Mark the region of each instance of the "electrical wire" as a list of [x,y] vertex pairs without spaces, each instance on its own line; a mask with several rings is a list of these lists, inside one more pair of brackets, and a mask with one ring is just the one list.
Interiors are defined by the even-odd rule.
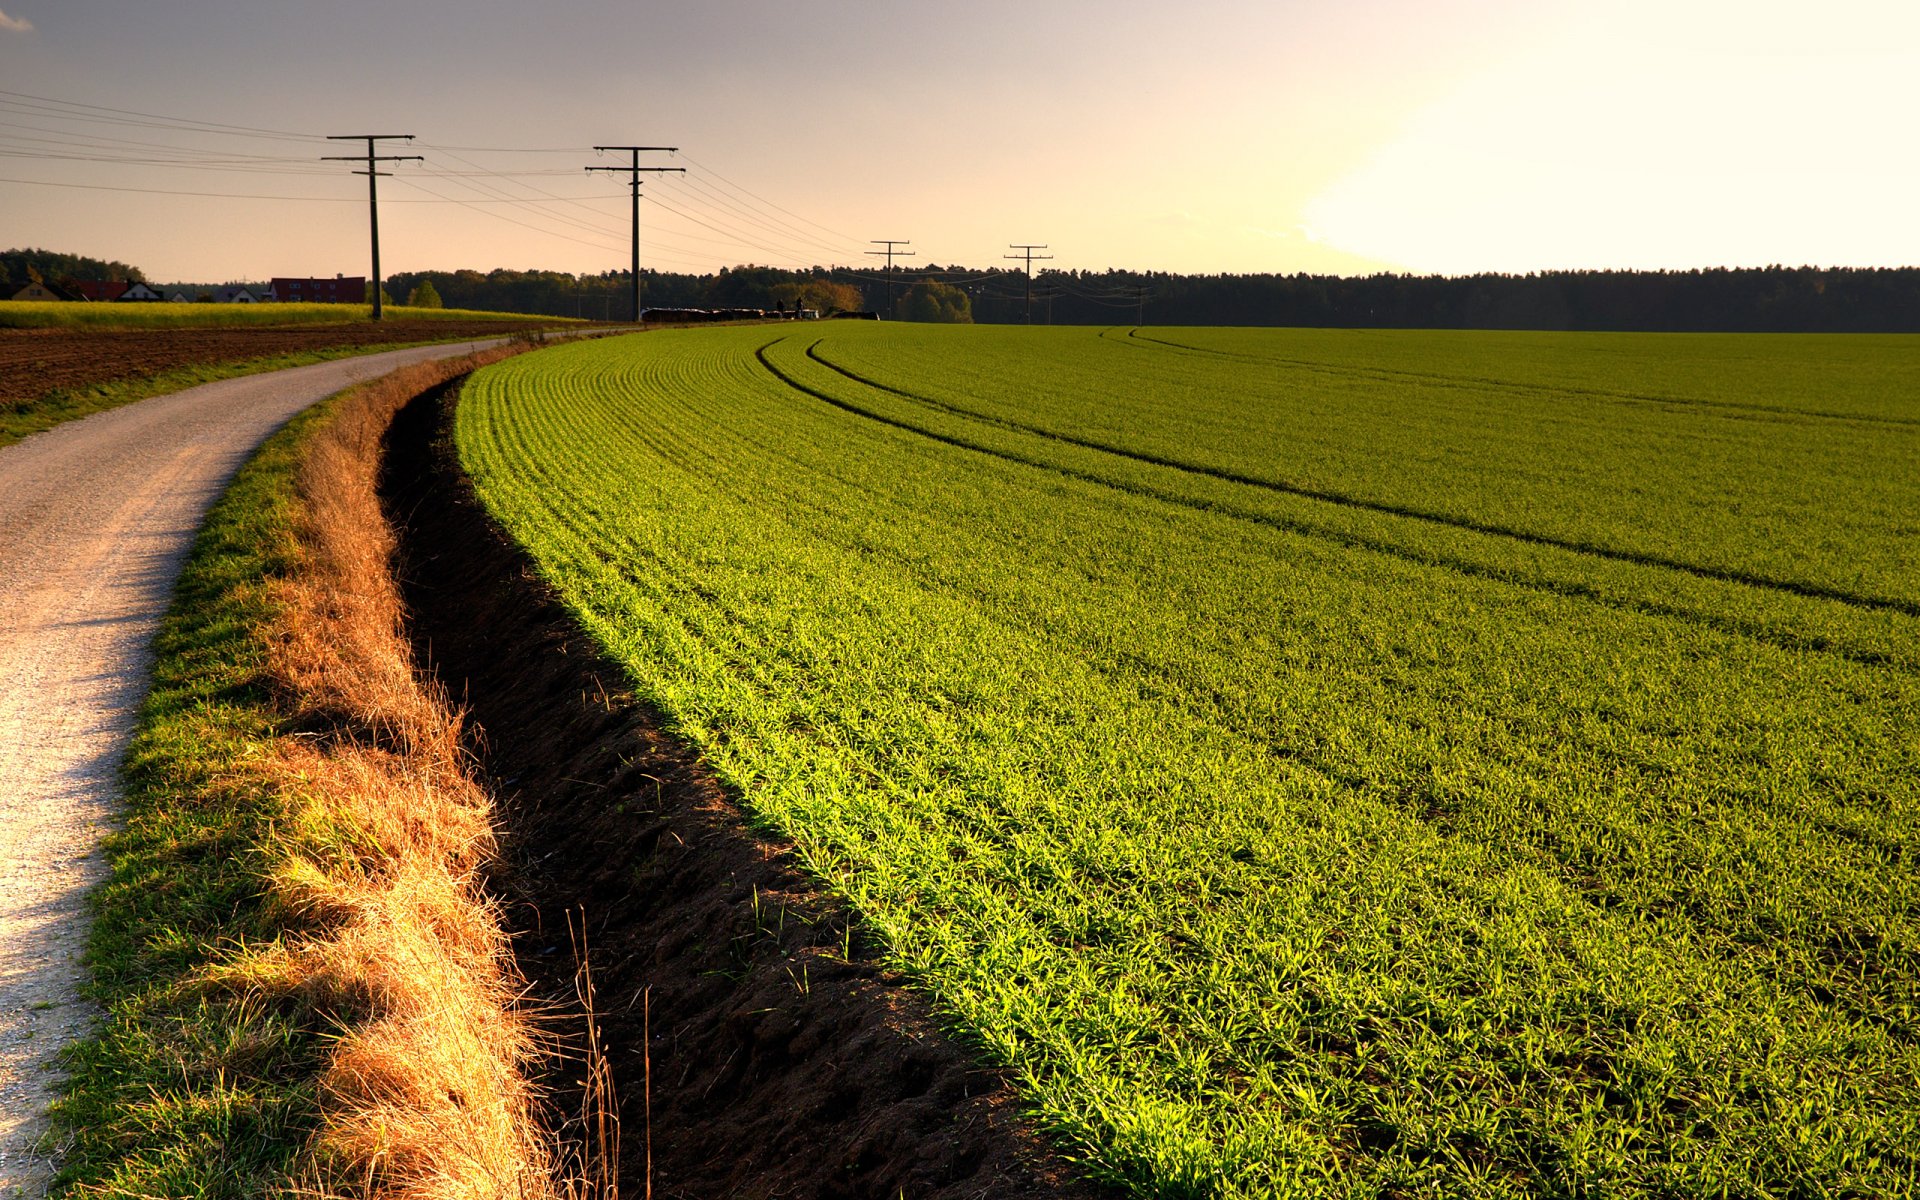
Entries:
[[289,202],[361,203],[353,197],[318,197],[269,194],[234,193],[132,187],[117,185],[100,185],[11,178],[0,178],[0,183],[47,187],[127,193],[234,199],[271,200]]
[[861,240],[827,226],[822,225],[758,196],[743,186],[733,182],[716,170],[699,162],[689,155],[681,154],[687,162],[724,185],[755,201],[851,244],[859,244]]

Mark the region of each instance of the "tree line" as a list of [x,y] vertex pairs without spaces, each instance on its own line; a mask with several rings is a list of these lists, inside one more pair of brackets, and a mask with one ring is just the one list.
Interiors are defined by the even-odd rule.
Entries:
[[[1674,271],[1574,271],[1460,276],[1257,274],[1198,275],[1113,270],[1038,272],[1032,283],[1034,323],[1294,326],[1732,332],[1920,332],[1920,268],[1828,268],[1772,266]],[[807,308],[879,311],[886,307],[887,283],[870,269],[819,267],[803,271],[743,265],[711,274],[643,271],[643,303],[662,308]],[[402,273],[389,280],[395,294],[430,281],[448,306],[616,320],[625,316],[629,283],[625,270],[594,274],[500,270]],[[1028,319],[1026,280],[1018,271],[949,267],[900,272],[893,283],[895,319],[1019,324]]]
[[146,282],[146,276],[137,268],[121,262],[32,248],[16,248],[0,251],[0,286],[9,284],[23,287],[29,283],[58,283],[70,280],[88,280]]
[[[1576,271],[1458,276],[1223,274],[1204,275],[1129,271],[1042,271],[1029,283],[1019,271],[956,265],[897,272],[891,286],[893,319],[935,322],[1022,323],[1099,324],[1221,325],[1760,332],[1920,332],[1920,268],[1720,268],[1684,271]],[[709,274],[642,271],[643,304],[666,308],[774,308],[880,312],[887,308],[888,280],[871,268],[822,266],[800,271],[746,264]],[[387,294],[450,307],[612,320],[626,317],[631,285],[626,270],[588,274],[499,269],[393,273],[387,280]],[[23,249],[0,252],[0,284],[75,279],[146,279],[138,267],[78,255]]]

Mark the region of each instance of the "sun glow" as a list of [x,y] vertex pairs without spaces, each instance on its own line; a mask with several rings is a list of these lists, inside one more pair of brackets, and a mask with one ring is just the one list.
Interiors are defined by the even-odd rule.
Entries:
[[1808,25],[1803,5],[1709,2],[1678,10],[1645,4],[1618,5],[1572,23],[1531,53],[1496,64],[1414,115],[1396,138],[1308,203],[1305,224],[1314,237],[1336,247],[1425,271],[1688,267],[1709,264],[1893,265],[1920,261],[1919,166],[1889,138],[1899,114],[1913,112],[1920,97],[1920,14],[1910,7],[1853,2],[1821,7],[1819,27]]

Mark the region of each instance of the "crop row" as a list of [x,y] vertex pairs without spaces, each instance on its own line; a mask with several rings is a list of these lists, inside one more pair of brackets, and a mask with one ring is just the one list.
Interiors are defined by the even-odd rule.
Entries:
[[[1154,1195],[1893,1193],[1919,1166],[1920,888],[1908,868],[1916,830],[1914,597],[1897,530],[1861,515],[1912,483],[1860,480],[1869,502],[1793,473],[1726,403],[1684,404],[1692,364],[1676,360],[1661,404],[1544,388],[1525,362],[1432,384],[1382,373],[1463,356],[1473,335],[1409,335],[1352,379],[1289,361],[1331,361],[1317,334],[1182,332],[1189,348],[1128,345],[1092,332],[879,329],[702,330],[556,348],[478,373],[459,410],[458,447],[485,500],[652,703],[863,917],[988,1057],[1016,1071],[1043,1122],[1097,1174]],[[1901,423],[1800,416],[1804,475],[1911,446]],[[1654,386],[1673,342],[1618,342],[1632,391]],[[1769,515],[1766,537],[1701,498],[1735,495]],[[1718,445],[1711,479],[1672,460]]]

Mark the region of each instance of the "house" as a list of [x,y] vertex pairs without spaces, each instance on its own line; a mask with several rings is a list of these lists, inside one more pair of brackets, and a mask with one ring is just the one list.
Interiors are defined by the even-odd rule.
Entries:
[[258,298],[245,285],[225,285],[215,290],[213,297],[215,303],[231,303],[250,304],[259,303]]
[[176,290],[166,297],[167,302],[172,303],[187,303],[191,302],[190,298],[182,291]]
[[144,283],[136,282],[127,286],[126,290],[118,298],[118,302],[158,302],[164,299],[160,292]]
[[43,282],[31,282],[6,297],[11,300],[24,301],[62,301],[70,298]]
[[79,299],[90,302],[109,302],[118,300],[124,295],[130,286],[128,281],[71,280],[64,284],[65,289],[75,294]]
[[337,275],[331,279],[306,277],[273,277],[267,292],[268,297],[276,302],[335,303],[358,304],[367,302],[367,281],[365,277],[349,277]]

